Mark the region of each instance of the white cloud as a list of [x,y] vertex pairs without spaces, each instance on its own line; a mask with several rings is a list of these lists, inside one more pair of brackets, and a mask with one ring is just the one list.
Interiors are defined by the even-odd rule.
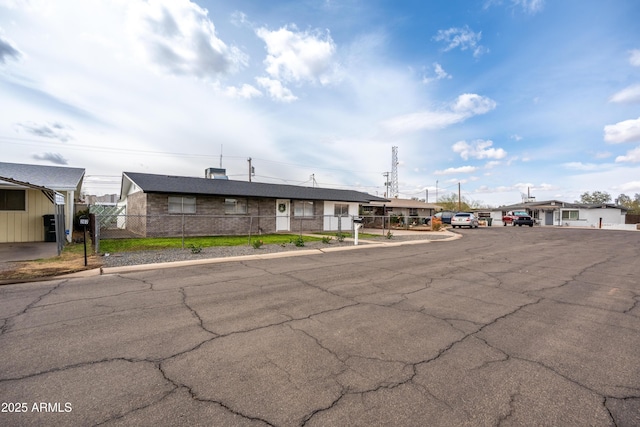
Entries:
[[629,192],[640,192],[640,181],[631,181],[615,187],[614,188],[624,193]]
[[435,170],[434,175],[448,175],[462,173],[471,173],[475,172],[478,168],[477,167],[469,166],[461,166],[463,167],[453,168],[448,168],[444,170],[436,171]]
[[588,171],[592,171],[596,170],[601,169],[601,165],[591,163],[573,162],[569,162],[563,164],[564,167],[571,170]]
[[[541,11],[544,8],[545,0],[510,0],[513,6],[521,7],[526,13],[534,14]],[[485,7],[486,8],[493,5],[501,5],[503,2],[503,0],[486,0]]]
[[497,105],[495,101],[487,97],[485,97],[475,94],[463,94],[458,97],[456,101],[452,106],[452,110],[458,113],[460,113],[466,116],[471,116],[484,114],[494,109]]
[[554,191],[560,188],[551,184],[543,183],[539,185],[535,185],[531,183],[517,183],[512,187],[518,190],[522,194],[527,194],[536,191]]
[[4,37],[0,33],[0,64],[5,64],[8,59],[19,60],[23,55],[14,44],[12,41]]
[[283,27],[275,31],[270,31],[265,28],[259,28],[256,32],[257,36],[265,41],[268,55],[265,60],[266,71],[272,78],[284,81],[293,81],[297,82],[304,81],[318,82],[322,84],[328,84],[332,81],[333,59],[336,50],[336,46],[328,32],[326,34],[295,31],[295,26]]
[[284,102],[291,102],[296,100],[297,98],[288,88],[284,87],[280,81],[271,79],[264,77],[260,77],[255,79],[260,86],[264,87],[272,98]]
[[620,122],[613,125],[608,125],[604,127],[604,140],[609,143],[640,142],[640,117],[637,119],[632,119]]
[[17,130],[23,130],[32,135],[45,138],[57,140],[63,142],[67,142],[73,139],[68,131],[72,130],[71,127],[58,122],[42,124],[31,122],[16,123]]
[[635,49],[630,51],[630,56],[629,61],[632,66],[635,66],[640,67],[640,49]]
[[620,91],[615,94],[610,98],[609,102],[622,103],[635,103],[640,102],[640,84],[636,84],[628,87]]
[[423,83],[429,83],[435,80],[447,79],[451,79],[452,77],[451,75],[447,73],[439,63],[435,63],[433,64],[434,68],[435,77],[424,77],[423,79]]
[[253,86],[248,84],[243,84],[240,88],[232,86],[227,87],[224,91],[225,94],[233,98],[238,98],[249,99],[257,97],[261,97],[263,95],[261,91],[257,89]]
[[525,11],[529,13],[534,14],[542,10],[544,6],[545,0],[512,0],[514,5],[521,6]]
[[208,17],[208,11],[188,0],[154,0],[147,2],[130,2],[128,21],[129,30],[139,48],[151,63],[170,74],[195,76],[199,78],[215,80],[220,76],[236,72],[247,65],[247,56],[235,47],[229,46],[217,37],[214,24]]
[[523,137],[517,134],[514,134],[510,136],[510,139],[517,141],[521,141],[523,138]]
[[640,163],[640,146],[632,150],[628,151],[626,155],[624,156],[620,156],[616,157],[615,161],[618,163],[628,162],[633,163]]
[[458,141],[452,146],[452,150],[460,155],[462,159],[467,160],[470,158],[483,159],[501,159],[507,156],[507,152],[501,148],[492,148],[493,142],[489,140],[482,140],[481,139],[468,143],[465,141]]
[[58,153],[53,153],[47,152],[49,153],[39,154],[35,154],[31,157],[37,160],[46,161],[59,165],[66,165],[68,164],[68,160]]
[[456,123],[458,123],[476,115],[484,114],[496,108],[496,102],[489,98],[474,94],[462,94],[454,102],[445,109],[440,111],[426,111],[399,116],[385,121],[381,125],[392,132],[408,132],[433,129],[441,129]]
[[598,152],[594,154],[594,158],[599,159],[604,159],[608,158],[612,156],[612,153],[610,152]]
[[488,52],[488,49],[480,45],[479,42],[482,36],[481,32],[475,32],[467,26],[460,28],[453,27],[446,30],[439,30],[434,39],[435,41],[442,42],[446,45],[444,49],[445,52],[458,48],[463,51],[468,50],[472,50],[475,57],[477,57]]

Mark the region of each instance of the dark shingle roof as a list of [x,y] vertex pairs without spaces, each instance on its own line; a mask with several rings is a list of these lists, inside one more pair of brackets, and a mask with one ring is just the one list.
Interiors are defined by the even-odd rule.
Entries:
[[61,167],[7,163],[0,163],[0,180],[3,177],[18,181],[59,191],[71,191],[75,190],[80,186],[86,169],[79,168]]
[[194,194],[245,197],[254,197],[277,198],[308,200],[323,200],[349,202],[366,203],[373,201],[386,201],[386,199],[358,191],[307,187],[289,185],[262,183],[230,180],[175,176],[128,172],[123,172],[123,187],[125,176],[146,193]]

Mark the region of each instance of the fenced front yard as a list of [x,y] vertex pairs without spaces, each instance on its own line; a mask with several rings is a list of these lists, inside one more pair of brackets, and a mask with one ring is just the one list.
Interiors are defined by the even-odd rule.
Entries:
[[364,227],[370,229],[380,229],[382,233],[396,229],[431,230],[428,218],[411,217],[409,221],[387,216],[366,216],[362,217],[344,216],[310,216],[298,217],[230,215],[128,215],[117,213],[107,213],[105,214],[96,214],[92,222],[93,236],[97,253],[100,249],[100,240],[109,239],[160,237],[171,237],[184,238],[207,236],[250,236],[278,233],[294,234],[317,233],[353,233],[355,221],[361,221]]

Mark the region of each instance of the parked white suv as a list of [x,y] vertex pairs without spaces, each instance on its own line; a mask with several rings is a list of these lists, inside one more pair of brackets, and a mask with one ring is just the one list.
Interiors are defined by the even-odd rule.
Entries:
[[451,219],[451,224],[453,228],[460,227],[478,228],[478,220],[476,216],[472,213],[466,213],[462,212],[460,213],[456,213]]

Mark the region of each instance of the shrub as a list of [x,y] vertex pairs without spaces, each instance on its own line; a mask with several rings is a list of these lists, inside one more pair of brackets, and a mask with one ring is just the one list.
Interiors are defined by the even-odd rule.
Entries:
[[254,249],[259,249],[262,245],[263,247],[264,242],[261,240],[254,240],[252,243],[252,245]]
[[390,231],[388,231],[386,235],[387,240],[388,239],[391,239],[393,237],[393,233]]
[[[327,236],[323,236],[322,239],[322,243],[327,244],[329,244],[331,242],[332,238],[333,237]],[[344,241],[344,238],[343,239]]]
[[344,242],[345,238],[345,234],[344,234],[340,232],[336,234],[336,238],[338,242]]
[[193,244],[189,245],[190,248],[192,253],[195,254],[201,253],[202,249],[202,248],[200,245]]
[[439,231],[442,227],[442,222],[439,218],[433,217],[432,220],[432,230],[435,231]]
[[297,247],[304,247],[305,245],[304,240],[302,236],[298,236],[294,239],[292,239],[291,243],[292,243]]

